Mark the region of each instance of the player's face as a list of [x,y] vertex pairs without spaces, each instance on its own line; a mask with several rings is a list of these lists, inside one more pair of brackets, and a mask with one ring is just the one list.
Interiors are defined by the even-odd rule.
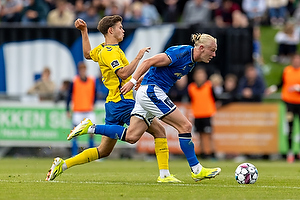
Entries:
[[125,32],[121,23],[122,22],[117,22],[113,27],[113,36],[119,41],[117,42],[121,42],[123,40],[124,36],[124,32]]
[[217,45],[215,41],[211,40],[208,44],[204,45],[203,46],[201,57],[202,58],[200,58],[202,62],[209,63],[212,58],[216,56]]

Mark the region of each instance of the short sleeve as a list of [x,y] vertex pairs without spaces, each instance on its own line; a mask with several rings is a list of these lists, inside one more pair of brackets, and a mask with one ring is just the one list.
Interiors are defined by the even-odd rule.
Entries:
[[170,59],[171,61],[172,62],[168,65],[171,65],[175,63],[176,63],[177,59],[178,60],[176,56],[176,49],[173,47],[168,48],[165,52],[166,54]]
[[90,56],[93,61],[98,62],[99,60],[99,55],[98,57],[100,50],[101,52],[102,47],[103,48],[101,44],[99,45],[95,48],[90,51]]

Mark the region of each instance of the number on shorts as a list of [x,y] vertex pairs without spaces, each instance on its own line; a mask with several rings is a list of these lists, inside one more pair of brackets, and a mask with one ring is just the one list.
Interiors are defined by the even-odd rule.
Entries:
[[164,101],[164,103],[170,107],[170,108],[174,107],[174,105],[172,101],[171,101],[169,97],[167,97]]

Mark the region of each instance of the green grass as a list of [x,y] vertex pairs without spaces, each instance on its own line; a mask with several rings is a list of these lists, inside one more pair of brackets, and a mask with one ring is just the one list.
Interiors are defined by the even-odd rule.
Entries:
[[158,175],[157,163],[153,161],[125,160],[111,160],[107,159],[102,162],[94,162],[83,165],[73,167],[65,172],[53,182],[48,182],[44,181],[46,173],[51,164],[52,159],[20,159],[6,158],[0,160],[0,199],[31,199],[126,199],[173,199],[171,200],[180,199],[299,199],[300,193],[300,163],[288,164],[282,161],[262,161],[254,160],[250,161],[258,168],[259,174],[258,181],[252,185],[239,185],[234,178],[234,171],[238,164],[231,161],[221,161],[215,162],[203,161],[202,164],[208,167],[214,167],[218,166],[222,168],[221,174],[214,179],[201,181],[196,183],[190,178],[190,171],[188,166],[186,160],[170,160],[170,166],[171,172],[184,182],[183,184],[159,184],[155,182]]

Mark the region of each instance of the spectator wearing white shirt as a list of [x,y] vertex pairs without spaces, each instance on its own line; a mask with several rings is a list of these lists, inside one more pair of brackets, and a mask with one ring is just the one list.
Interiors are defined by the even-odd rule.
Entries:
[[257,25],[258,24],[260,24],[263,17],[267,9],[266,1],[264,0],[243,0],[242,4],[242,8],[243,10],[246,14],[250,22],[251,22]]
[[297,52],[297,44],[298,46],[300,40],[300,36],[299,29],[296,29],[294,24],[290,22],[289,22],[287,23],[286,23],[283,29],[278,32],[277,33],[275,36],[275,41],[278,45],[278,51],[277,56],[273,57],[273,61],[275,61],[286,64],[290,62],[290,58]]

